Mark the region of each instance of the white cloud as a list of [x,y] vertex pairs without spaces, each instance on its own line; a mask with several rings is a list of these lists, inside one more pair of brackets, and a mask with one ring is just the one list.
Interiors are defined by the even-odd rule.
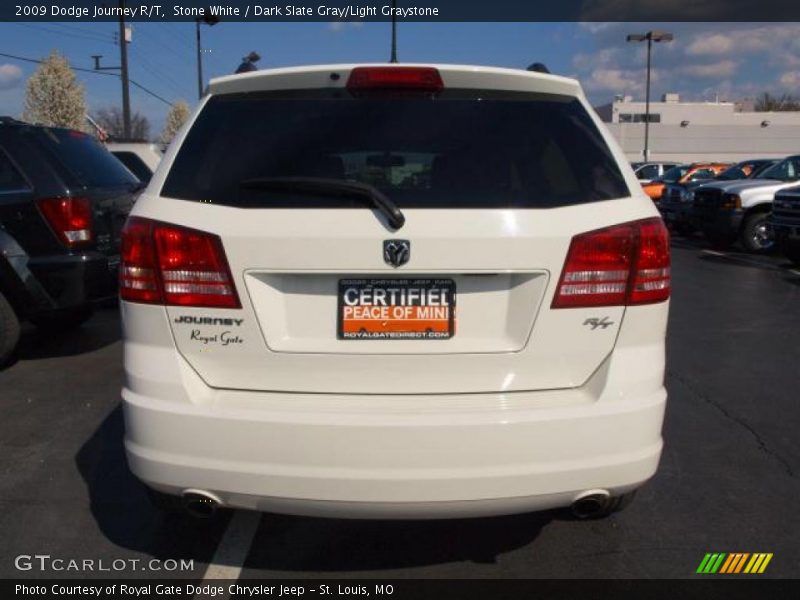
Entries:
[[692,78],[705,79],[725,79],[735,74],[738,66],[735,61],[726,59],[718,62],[709,64],[687,65],[674,69],[676,73]]
[[719,55],[729,53],[734,47],[734,42],[731,36],[723,34],[716,34],[708,36],[702,35],[695,37],[694,41],[690,43],[686,50],[687,54],[692,55]]
[[589,77],[582,80],[583,86],[587,91],[592,92],[629,93],[640,93],[643,89],[643,84],[641,74],[634,74],[628,71],[617,69],[605,69],[601,68],[593,70]]
[[800,71],[790,71],[782,74],[780,78],[780,83],[783,87],[788,88],[792,90],[798,90],[800,87]]
[[1,65],[0,66],[0,90],[7,90],[15,87],[22,81],[22,70],[16,65],[6,63]]

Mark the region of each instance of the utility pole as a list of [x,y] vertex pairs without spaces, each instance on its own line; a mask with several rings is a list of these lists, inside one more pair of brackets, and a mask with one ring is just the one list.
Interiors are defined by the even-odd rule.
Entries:
[[392,25],[391,34],[391,50],[390,63],[398,63],[397,54],[397,48],[396,25],[396,0],[392,0],[392,16],[391,27]]
[[645,128],[643,157],[645,161],[649,161],[649,135],[650,113],[650,94],[651,72],[651,62],[652,46],[653,42],[671,42],[673,39],[673,34],[668,32],[660,31],[649,31],[643,34],[629,34],[625,40],[629,42],[638,42],[647,41],[646,85]]
[[200,29],[200,19],[195,19],[196,29],[196,39],[197,61],[198,94],[198,99],[202,98],[203,88],[202,58],[201,36]]
[[211,14],[205,14],[204,16],[195,18],[196,30],[196,41],[197,63],[198,91],[198,99],[202,98],[203,92],[202,52],[201,35],[200,26],[202,22],[209,26],[213,26],[219,22],[219,17]]
[[127,52],[127,35],[124,17],[125,0],[119,0],[119,5],[121,9],[119,21],[119,33],[121,68],[122,92],[123,130],[126,140],[131,138],[131,122],[130,107],[129,82]]

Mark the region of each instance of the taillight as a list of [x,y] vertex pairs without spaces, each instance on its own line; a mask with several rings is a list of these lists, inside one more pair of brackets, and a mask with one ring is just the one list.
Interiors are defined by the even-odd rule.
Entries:
[[123,229],[120,274],[120,293],[121,299],[136,302],[171,305],[228,308],[237,308],[241,306],[233,282],[220,238],[213,234],[179,226],[131,216]]
[[70,248],[84,247],[91,244],[94,239],[92,224],[92,215],[91,204],[88,198],[80,197],[55,197],[38,199],[37,204],[42,214],[61,242]]
[[348,90],[373,90],[378,89],[401,90],[413,90],[439,92],[445,87],[438,70],[431,67],[420,67],[400,66],[398,67],[356,67],[351,72],[346,85]]
[[638,221],[638,237],[636,245],[636,252],[628,292],[627,304],[632,305],[654,303],[669,299],[671,286],[669,232],[660,218]]
[[627,223],[577,235],[573,237],[562,274],[551,307],[558,308],[647,304],[667,300],[670,294],[670,264],[669,233],[660,218],[655,218]]

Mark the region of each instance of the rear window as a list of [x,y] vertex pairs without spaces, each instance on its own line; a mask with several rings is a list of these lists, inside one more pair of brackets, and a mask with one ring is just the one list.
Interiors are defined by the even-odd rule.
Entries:
[[33,142],[51,158],[64,168],[81,184],[88,187],[114,187],[138,183],[137,179],[102,145],[93,137],[81,132],[63,129],[39,128],[29,128]]
[[353,97],[340,89],[216,96],[208,101],[182,145],[162,189],[163,196],[234,206],[257,207],[349,207],[364,206],[356,199],[241,187],[242,181],[275,177],[314,177],[353,180],[376,186],[402,208],[531,208],[569,205],[629,196],[629,192],[620,171],[600,133],[581,104],[573,98],[551,95],[448,90],[437,96],[404,95]]
[[141,181],[145,183],[148,183],[152,177],[153,173],[144,161],[139,156],[132,152],[126,151],[112,151],[112,154],[121,162]]

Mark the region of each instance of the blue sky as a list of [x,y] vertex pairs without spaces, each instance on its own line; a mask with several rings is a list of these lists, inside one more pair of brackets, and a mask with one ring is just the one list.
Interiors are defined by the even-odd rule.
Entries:
[[[742,99],[765,92],[800,94],[800,23],[755,24],[689,23],[665,24],[592,23],[399,23],[399,60],[414,62],[448,62],[523,67],[535,61],[544,62],[553,72],[579,77],[594,105],[608,102],[618,93],[644,97],[644,44],[625,44],[625,33],[664,28],[675,33],[675,42],[656,45],[654,57],[653,95],[658,98],[665,91],[674,91],[691,100]],[[204,66],[206,78],[231,73],[245,54],[254,49],[262,55],[260,68],[319,63],[382,61],[388,58],[390,25],[386,23],[246,23],[222,22],[212,28],[203,26]],[[133,40],[130,46],[130,77],[169,101],[182,98],[192,103],[196,100],[196,73],[193,23],[133,23]],[[67,56],[74,66],[91,68],[93,54],[103,54],[103,64],[118,65],[118,48],[114,43],[115,23],[0,23],[0,52],[39,59],[55,49]],[[18,116],[22,111],[25,81],[37,66],[0,56],[0,114]],[[88,106],[93,110],[120,104],[119,79],[80,72],[79,79],[85,84]],[[161,129],[168,106],[132,87],[131,107],[149,118],[154,136]]]

